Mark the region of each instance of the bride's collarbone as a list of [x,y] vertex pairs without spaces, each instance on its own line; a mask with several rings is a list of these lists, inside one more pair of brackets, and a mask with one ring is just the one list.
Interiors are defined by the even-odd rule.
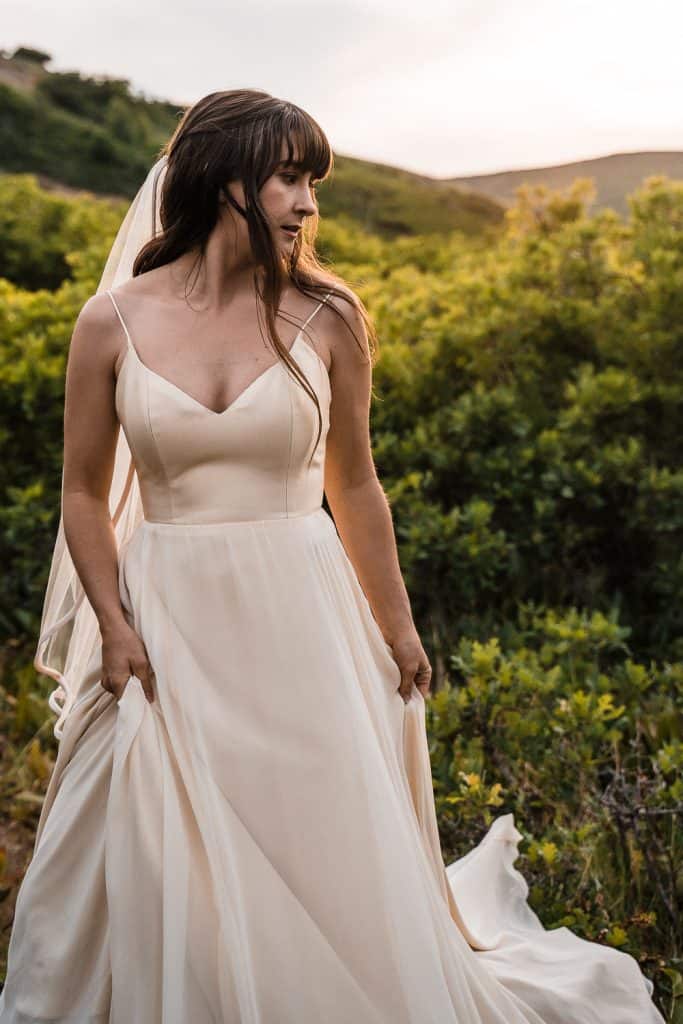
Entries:
[[[267,381],[280,365],[284,368],[284,361],[274,350],[270,357],[261,353],[251,353],[232,358],[222,355],[217,358],[204,357],[194,361],[189,368],[196,370],[199,365],[201,371],[198,377],[185,366],[176,364],[163,369],[149,364],[132,344],[127,346],[123,360],[129,358],[135,362],[143,373],[210,415],[220,417],[228,413],[237,403],[247,399],[259,384]],[[249,368],[242,373],[231,374],[230,388],[226,381],[216,393],[215,386],[217,377],[221,378],[222,374],[215,369],[240,365]],[[298,343],[308,348],[327,370],[325,362],[312,347],[303,341],[303,333],[301,329],[287,349],[295,361],[301,354],[295,350]],[[213,383],[214,388],[207,400],[207,378]],[[123,365],[122,360],[115,380],[117,389]],[[207,375],[207,367],[212,367],[214,372]]]
[[[152,325],[143,317],[131,324],[126,316],[128,335],[123,341],[115,358],[114,373],[116,384],[129,352],[144,369],[207,408],[231,405],[235,397],[228,403],[225,397],[231,394],[236,397],[272,367],[284,360],[273,344],[265,340],[262,332],[242,344],[234,339],[226,345],[224,329],[217,338],[215,331],[202,344],[195,326],[184,324],[180,328],[177,320],[161,331],[158,319],[154,324],[154,331],[164,339],[151,345],[139,342],[148,336]],[[278,325],[278,333],[283,346],[296,360],[296,345],[304,342],[328,371],[328,361],[319,349],[325,349],[316,326],[308,322],[303,310],[300,314],[285,312],[287,319]],[[291,333],[296,326],[294,338],[282,336]],[[290,321],[293,317],[306,327]],[[210,402],[201,397],[210,393]]]

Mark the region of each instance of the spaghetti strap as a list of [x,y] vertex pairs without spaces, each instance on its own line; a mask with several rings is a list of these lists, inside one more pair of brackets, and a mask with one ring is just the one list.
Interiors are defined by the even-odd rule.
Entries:
[[[137,355],[137,352],[131,338],[130,333],[117,303],[111,290],[107,288],[106,292],[109,296],[125,333],[128,345]],[[301,329],[300,333],[303,334],[306,328],[313,318],[324,304],[327,299],[334,293],[328,292],[304,322]]]
[[334,293],[328,292],[315,308],[303,324],[301,329],[301,333],[303,334],[307,326],[323,305],[328,298]]
[[127,326],[121,313],[118,305],[110,289],[106,289],[109,296],[125,333],[128,345],[134,352],[136,351],[131,339]]

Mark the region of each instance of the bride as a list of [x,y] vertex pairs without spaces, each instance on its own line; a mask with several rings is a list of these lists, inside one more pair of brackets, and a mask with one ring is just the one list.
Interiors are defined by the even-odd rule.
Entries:
[[559,929],[546,931],[528,905],[526,881],[513,865],[520,836],[509,813],[497,818],[477,848],[445,867],[440,853],[425,725],[431,669],[412,618],[397,558],[390,510],[373,465],[368,424],[375,331],[359,298],[314,256],[315,185],[331,173],[331,146],[317,123],[302,109],[258,90],[210,93],[187,111],[127,212],[96,292],[81,309],[71,341],[66,382],[62,508],[34,664],[58,684],[50,699],[59,749],[40,818],[34,853],[17,898],[0,1024],[587,1024],[663,1024],[646,980],[633,957]]

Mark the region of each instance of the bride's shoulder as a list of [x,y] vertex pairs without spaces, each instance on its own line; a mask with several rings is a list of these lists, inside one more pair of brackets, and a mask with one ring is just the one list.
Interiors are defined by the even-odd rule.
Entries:
[[342,356],[348,351],[350,344],[356,351],[360,349],[363,356],[370,356],[370,348],[366,316],[362,302],[353,290],[347,284],[336,282],[328,286],[328,292],[334,290],[324,301],[334,309],[327,311],[326,330],[333,360]]
[[99,342],[103,335],[111,331],[116,322],[116,314],[114,305],[106,291],[101,291],[90,296],[81,308],[78,314],[74,330],[74,341],[85,332],[90,336],[96,335]]
[[93,374],[100,372],[108,376],[113,370],[122,347],[119,334],[120,330],[112,303],[106,293],[102,292],[90,296],[78,313],[73,329],[69,345],[67,373],[74,380],[94,380]]
[[353,314],[354,312],[358,312],[362,304],[360,300],[351,287],[344,283],[336,282],[330,282],[327,286],[327,293],[325,302],[333,306],[339,312],[345,315]]
[[127,279],[117,286],[99,291],[90,296],[81,309],[77,321],[77,326],[85,326],[91,331],[103,332],[112,331],[118,335],[121,329],[121,320],[125,321],[128,312],[136,307],[136,300],[158,296],[161,283],[155,270],[133,278]]
[[96,292],[89,297],[80,309],[74,325],[70,346],[70,357],[72,361],[84,359],[97,360],[108,368],[113,367],[115,373],[127,347],[126,335],[127,327],[126,320],[129,309],[129,293],[127,286],[129,281],[120,286]]

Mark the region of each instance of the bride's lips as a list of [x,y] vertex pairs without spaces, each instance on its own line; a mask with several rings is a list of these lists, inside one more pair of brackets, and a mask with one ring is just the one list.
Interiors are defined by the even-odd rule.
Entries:
[[291,238],[296,238],[299,233],[299,229],[289,228],[282,226],[282,230]]

